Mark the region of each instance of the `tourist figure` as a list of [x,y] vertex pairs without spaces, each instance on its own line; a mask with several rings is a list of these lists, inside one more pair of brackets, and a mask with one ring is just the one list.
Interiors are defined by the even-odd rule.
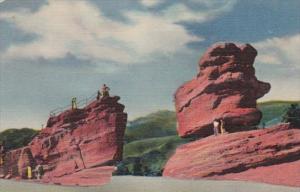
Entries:
[[213,127],[214,135],[217,136],[220,132],[219,133],[220,125],[220,121],[216,119],[213,121]]
[[31,166],[27,166],[27,177],[28,179],[32,179],[32,170]]
[[101,93],[98,89],[97,94],[97,100],[100,100],[101,96]]
[[71,102],[72,110],[77,109],[77,102],[76,99],[77,101],[76,97],[73,97]]
[[220,128],[221,134],[222,134],[226,133],[225,124],[225,122],[222,118],[220,121]]
[[35,172],[37,180],[40,180],[41,179],[44,172],[43,166],[39,164],[38,164],[35,169]]
[[108,86],[105,85],[107,84],[103,84],[101,91],[102,91],[102,98],[107,97],[109,97],[109,93],[110,89]]

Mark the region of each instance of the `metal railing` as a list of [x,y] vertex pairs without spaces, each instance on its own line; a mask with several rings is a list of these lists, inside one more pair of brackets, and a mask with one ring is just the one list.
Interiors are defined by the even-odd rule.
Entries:
[[[76,102],[77,106],[77,108],[83,108],[85,107],[95,100],[97,96],[97,92],[95,92],[95,93],[88,97],[80,100]],[[56,116],[58,114],[66,110],[71,108],[72,107],[71,103],[71,99],[70,102],[70,104],[65,106],[56,108],[50,111],[50,117]]]

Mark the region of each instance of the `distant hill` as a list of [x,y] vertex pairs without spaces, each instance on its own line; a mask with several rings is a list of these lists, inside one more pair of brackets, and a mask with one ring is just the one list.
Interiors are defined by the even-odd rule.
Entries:
[[127,127],[125,137],[126,142],[130,142],[143,139],[158,137],[168,136],[173,135],[177,135],[176,130],[176,116],[175,112],[166,110],[162,110],[157,112],[146,115],[148,116],[138,118],[133,121],[129,122],[129,124]]
[[8,129],[2,132],[0,132],[0,143],[5,142],[5,146],[7,150],[10,150],[25,146],[28,144],[39,131],[33,129],[27,128],[24,128],[20,129]]

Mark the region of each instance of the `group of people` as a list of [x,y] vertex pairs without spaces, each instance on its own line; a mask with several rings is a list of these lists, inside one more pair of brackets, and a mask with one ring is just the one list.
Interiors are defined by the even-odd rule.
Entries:
[[98,90],[97,95],[97,100],[101,100],[100,99],[105,97],[109,97],[109,94],[110,88],[105,84],[104,83],[102,87],[100,92],[100,90]]
[[214,135],[217,136],[217,135],[226,133],[225,126],[225,121],[222,119],[215,119],[213,122],[213,127]]
[[33,176],[38,180],[40,180],[42,177],[44,173],[44,169],[42,165],[40,164],[38,164],[33,171],[31,166],[27,166],[27,177],[28,179],[32,179],[33,177]]
[[[107,97],[109,97],[109,94],[110,88],[105,84],[104,83],[102,87],[100,91],[99,89],[97,92],[97,96],[96,99],[99,100],[102,98]],[[71,101],[71,106],[72,110],[77,109],[77,98],[75,97],[73,97]]]
[[[42,165],[40,164],[38,164],[33,171],[31,166],[27,166],[26,171],[26,175],[28,179],[32,179],[34,177],[39,180],[41,179],[44,173],[44,170]],[[5,152],[6,152],[5,149],[5,145],[3,141],[1,144],[0,142],[0,167],[3,166],[4,166]],[[13,174],[11,173],[12,169],[11,171],[10,169],[9,174]]]

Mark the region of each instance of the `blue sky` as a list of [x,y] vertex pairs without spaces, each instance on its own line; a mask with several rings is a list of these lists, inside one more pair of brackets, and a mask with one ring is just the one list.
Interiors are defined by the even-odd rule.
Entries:
[[69,104],[71,97],[76,96],[81,100],[93,94],[104,82],[110,86],[112,94],[121,96],[121,103],[125,104],[130,119],[161,109],[173,109],[173,94],[178,86],[195,76],[197,72],[197,64],[198,60],[207,47],[216,42],[223,41],[233,41],[239,43],[250,43],[260,52],[255,63],[257,77],[272,84],[271,91],[260,100],[300,100],[300,45],[300,1],[296,0],[281,1],[277,0],[266,1],[262,0],[188,0],[184,1],[168,0],[41,0],[0,0],[0,126],[0,130],[13,127],[30,127],[39,128],[46,123],[50,109]]

